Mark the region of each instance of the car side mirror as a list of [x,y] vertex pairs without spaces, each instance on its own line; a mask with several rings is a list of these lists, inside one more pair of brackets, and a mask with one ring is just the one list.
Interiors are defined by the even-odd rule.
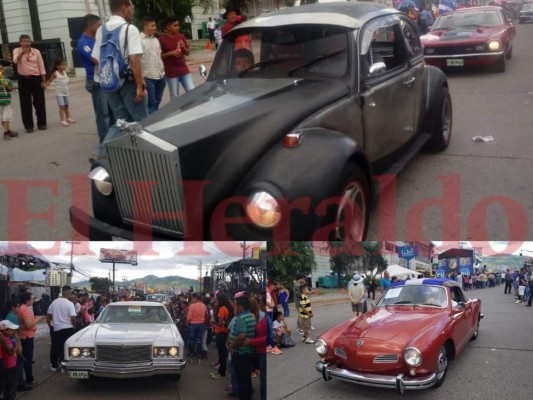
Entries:
[[465,307],[465,302],[461,301],[462,302],[458,302],[456,307],[454,307],[455,310],[462,311]]
[[199,67],[199,73],[202,77],[207,78],[207,71],[206,67],[202,64]]
[[375,63],[370,67],[368,77],[371,78],[372,78],[386,71],[386,64],[383,62],[378,62],[376,63]]

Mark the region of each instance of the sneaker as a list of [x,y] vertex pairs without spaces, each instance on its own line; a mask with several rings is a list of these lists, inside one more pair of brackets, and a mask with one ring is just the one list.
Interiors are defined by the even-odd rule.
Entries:
[[214,368],[218,370],[218,369],[220,366],[220,364],[218,363],[213,362],[213,363],[210,364],[214,367]]
[[270,346],[267,346],[266,351],[267,353],[272,351],[272,346],[268,345]]
[[50,371],[55,372],[59,371],[58,370],[58,369],[54,367],[50,367]]
[[297,333],[301,335],[305,334],[303,333],[305,332],[301,329],[297,329]]
[[38,129],[41,130],[47,130],[47,126],[45,125],[43,126],[39,126]]
[[214,374],[211,374],[212,379],[219,380],[225,380],[228,378],[225,376],[223,376],[217,373],[212,373]]
[[72,124],[77,122],[72,118],[68,118],[67,121],[69,124]]
[[277,355],[282,354],[282,352],[277,346],[273,348],[272,347],[271,353]]
[[315,330],[315,327],[313,326],[311,326],[311,330]]
[[62,121],[61,124],[62,127],[68,127],[70,124],[66,121]]
[[310,338],[307,338],[304,342],[307,344],[312,344],[316,341]]
[[26,129],[26,132],[29,133],[33,133],[34,131],[34,129],[32,128],[28,129]]
[[11,137],[18,137],[18,132],[10,130],[9,130],[5,132],[4,135],[7,134]]

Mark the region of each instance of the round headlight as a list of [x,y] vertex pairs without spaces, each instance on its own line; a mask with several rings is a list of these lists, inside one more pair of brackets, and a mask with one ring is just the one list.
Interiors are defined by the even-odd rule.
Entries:
[[415,367],[419,366],[422,362],[422,357],[421,353],[418,349],[414,348],[411,347],[404,350],[404,359],[406,363],[410,366]]
[[499,41],[494,40],[489,42],[488,45],[489,50],[494,51],[495,51],[499,50],[501,45]]
[[317,339],[314,344],[315,348],[315,349],[320,356],[322,356],[326,354],[327,352],[327,345],[325,341],[321,339]]
[[70,351],[70,356],[74,358],[75,358],[79,357],[81,353],[79,349],[77,348],[71,348]]
[[175,347],[171,347],[168,352],[170,356],[174,357],[177,356],[178,352],[178,349]]
[[91,349],[89,348],[83,348],[81,351],[82,358],[83,357],[90,357],[91,355]]
[[161,348],[159,349],[159,353],[158,355],[162,357],[166,356],[167,354],[167,350],[165,348]]
[[277,225],[281,219],[281,214],[277,200],[267,192],[257,192],[248,198],[248,203],[246,206],[246,211],[247,215],[254,224],[262,228],[271,228]]
[[111,182],[111,178],[109,174],[105,168],[99,166],[90,171],[89,177],[94,183],[96,188],[101,194],[105,196],[109,196],[113,190],[113,186]]

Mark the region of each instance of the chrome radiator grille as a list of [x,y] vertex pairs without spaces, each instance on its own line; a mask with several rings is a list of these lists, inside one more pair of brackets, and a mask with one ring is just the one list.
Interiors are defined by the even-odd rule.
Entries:
[[373,362],[376,363],[394,363],[398,362],[399,358],[398,355],[394,354],[390,354],[386,355],[381,355],[374,358]]
[[152,346],[97,346],[96,351],[97,361],[102,362],[128,363],[137,362],[142,362],[151,361],[152,357],[151,358]]
[[[111,168],[114,188],[117,197],[122,219],[125,223],[151,227],[156,232],[168,233],[181,235],[184,231],[183,221],[185,212],[177,148],[147,133],[143,133],[133,138],[126,136],[109,143],[106,147]],[[154,215],[166,213],[166,217],[154,217]]]

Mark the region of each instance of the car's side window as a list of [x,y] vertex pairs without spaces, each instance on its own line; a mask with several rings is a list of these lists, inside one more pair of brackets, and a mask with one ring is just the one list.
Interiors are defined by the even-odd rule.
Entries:
[[419,37],[417,33],[412,26],[412,25],[402,20],[401,24],[402,26],[402,31],[404,38],[405,45],[407,52],[409,60],[410,59],[418,57],[422,55],[422,48],[421,43]]

